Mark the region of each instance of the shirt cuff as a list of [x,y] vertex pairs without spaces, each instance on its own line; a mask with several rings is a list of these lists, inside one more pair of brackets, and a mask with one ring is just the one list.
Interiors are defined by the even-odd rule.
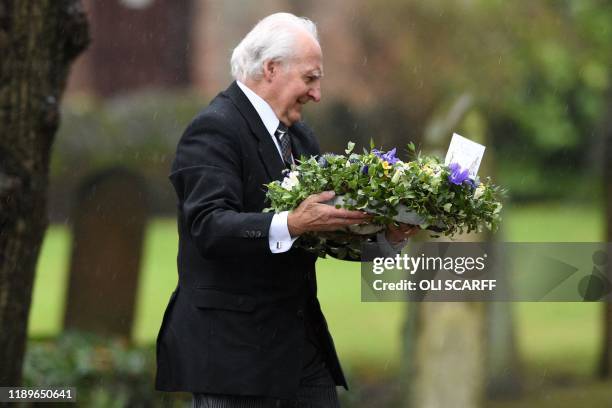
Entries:
[[273,216],[269,231],[269,246],[272,253],[282,253],[288,251],[298,237],[292,238],[289,232],[287,223],[288,211],[283,211],[285,212],[278,213]]
[[395,244],[391,244],[387,239],[384,231],[377,233],[377,242],[380,250],[383,256],[388,257],[392,257],[400,253],[407,244],[410,239],[405,239]]

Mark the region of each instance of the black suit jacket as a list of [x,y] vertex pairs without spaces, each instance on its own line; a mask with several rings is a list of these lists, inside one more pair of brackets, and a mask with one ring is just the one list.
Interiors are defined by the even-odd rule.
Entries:
[[[235,82],[217,97],[188,126],[179,143],[170,178],[178,198],[178,227],[179,241],[178,264],[179,283],[168,304],[157,340],[157,366],[156,389],[166,391],[180,391],[293,398],[297,392],[302,365],[301,352],[304,346],[306,320],[322,349],[335,383],[347,386],[316,295],[315,255],[296,248],[280,254],[272,254],[269,249],[268,234],[273,214],[260,212],[265,208],[265,183],[282,178],[283,163],[274,143],[254,108]],[[310,129],[301,122],[290,127],[294,157],[319,154],[318,145]]]

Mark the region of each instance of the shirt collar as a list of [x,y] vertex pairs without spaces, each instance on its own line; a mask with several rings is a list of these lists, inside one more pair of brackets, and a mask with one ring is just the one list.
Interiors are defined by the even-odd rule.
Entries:
[[270,105],[262,98],[244,84],[237,80],[236,83],[244,93],[255,109],[271,136],[274,136],[280,122]]

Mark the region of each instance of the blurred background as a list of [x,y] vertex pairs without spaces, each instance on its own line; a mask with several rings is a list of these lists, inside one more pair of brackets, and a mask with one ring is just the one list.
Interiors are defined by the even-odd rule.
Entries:
[[[229,60],[232,49],[259,19],[281,10],[308,17],[318,24],[325,69],[321,103],[307,105],[304,118],[316,131],[323,151],[341,152],[349,140],[368,147],[371,137],[383,150],[397,146],[400,152],[410,140],[424,151],[443,156],[453,131],[488,146],[480,172],[509,190],[502,229],[494,238],[500,241],[533,242],[609,241],[612,114],[612,5],[606,1],[397,0],[377,1],[355,0],[264,0],[256,1],[187,0],[85,0],[93,42],[73,65],[53,154],[49,198],[50,223],[38,265],[29,324],[29,338],[24,374],[27,385],[57,384],[78,386],[80,402],[94,406],[141,406],[189,404],[189,395],[166,396],[153,391],[155,340],[167,301],[176,284],[176,199],[167,178],[178,138],[193,116],[230,83]],[[444,406],[537,407],[612,407],[610,310],[599,303],[448,304],[431,307],[409,303],[360,303],[360,265],[328,259],[318,261],[319,297],[352,389],[341,394],[346,407]],[[429,330],[434,319],[445,327],[441,331]]]

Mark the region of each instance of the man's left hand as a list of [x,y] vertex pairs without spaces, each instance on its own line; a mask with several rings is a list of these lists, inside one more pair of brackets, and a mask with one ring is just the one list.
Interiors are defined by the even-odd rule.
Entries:
[[420,231],[420,227],[415,225],[399,223],[397,226],[395,223],[389,223],[386,228],[385,236],[388,242],[393,245],[397,244],[413,236]]

